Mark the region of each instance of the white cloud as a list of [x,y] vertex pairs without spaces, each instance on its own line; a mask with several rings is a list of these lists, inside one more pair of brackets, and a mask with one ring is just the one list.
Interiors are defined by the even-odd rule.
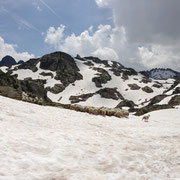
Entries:
[[97,4],[100,8],[110,8],[113,13],[114,28],[110,25],[101,25],[96,29],[92,26],[77,35],[73,33],[73,34],[66,36],[65,33],[65,26],[62,25],[56,29],[54,27],[50,27],[45,37],[45,42],[53,46],[57,50],[64,51],[73,55],[79,54],[82,56],[86,56],[91,55],[98,56],[103,59],[116,60],[128,67],[134,68],[137,70],[147,69],[157,67],[169,67],[180,71],[179,59],[180,61],[180,26],[177,17],[180,17],[180,13],[178,3],[180,6],[180,1],[178,0],[169,1],[159,0],[151,0],[153,1],[141,0],[136,1],[128,0],[95,0]]
[[[179,63],[180,59],[180,25],[178,22],[180,15],[179,7],[180,5],[180,1],[178,0],[167,1],[161,0],[150,0],[152,1],[142,0],[135,1],[129,0],[95,0],[98,6],[102,8],[110,8],[113,13],[113,20],[114,24],[117,29],[124,27],[126,31],[126,40],[124,44],[124,50],[117,50],[118,45],[116,45],[114,49],[119,56],[123,57],[124,61],[126,58],[126,63],[133,67],[137,69],[159,67],[170,67],[180,71],[180,67]],[[114,35],[115,39],[119,36]]]
[[31,59],[29,58],[34,58],[34,55],[33,54],[29,54],[28,52],[19,53],[15,51],[17,50],[15,50],[17,46],[18,45],[16,45],[5,43],[4,39],[1,36],[0,39],[0,61],[4,56],[8,55],[12,56],[16,61],[23,60],[25,61]]
[[58,49],[59,44],[60,44],[62,39],[64,35],[64,31],[65,27],[64,25],[59,25],[61,26],[57,28],[57,31],[54,27],[50,27],[47,32],[45,39],[45,42],[51,45],[54,45],[56,49],[57,47]]
[[[51,45],[53,45],[56,50],[60,50],[69,53],[74,56],[77,54],[81,54],[79,55],[84,56],[92,55],[101,57],[103,59],[117,60],[119,59],[118,54],[114,51],[116,44],[118,44],[118,48],[121,49],[121,45],[124,44],[125,39],[126,41],[125,35],[125,31],[122,27],[119,31],[115,28],[113,28],[109,25],[100,25],[94,33],[92,25],[88,30],[86,30],[79,35],[75,35],[74,33],[68,36],[64,36],[65,26],[61,25],[56,30],[54,27],[50,27],[47,33],[45,38],[45,42]],[[118,38],[114,36],[118,35]],[[116,42],[118,41],[119,43]]]

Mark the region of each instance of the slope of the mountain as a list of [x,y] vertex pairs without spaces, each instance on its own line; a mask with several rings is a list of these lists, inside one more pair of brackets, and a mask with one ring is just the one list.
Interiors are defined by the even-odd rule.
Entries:
[[[139,111],[139,115],[153,110],[167,108],[171,108],[176,104],[180,103],[178,99],[179,95],[179,90],[175,79],[159,80],[153,80],[135,71],[134,69],[125,67],[118,62],[106,60],[102,60],[96,57],[85,57],[83,58],[79,56],[73,58],[69,55],[63,52],[57,52],[49,54],[37,59],[31,59],[23,64],[12,66],[10,69],[0,68],[5,72],[14,76],[21,82],[22,91],[34,93],[39,97],[42,91],[38,92],[35,90],[44,88],[45,95],[53,102],[64,104],[78,104],[86,106],[92,106],[99,107],[103,106],[108,107],[117,107],[121,108],[125,107],[129,107],[131,111]],[[175,98],[176,103],[171,103],[171,105],[158,107],[153,107],[167,96],[169,96],[170,100],[175,96],[164,94],[171,91],[175,91],[177,96]],[[33,88],[29,87],[30,83]],[[37,86],[33,86],[34,82]],[[141,108],[146,108],[145,110]]]
[[166,69],[162,68],[154,68],[156,69],[152,69],[149,71],[143,71],[139,72],[146,76],[150,78],[156,79],[158,80],[162,80],[171,78],[175,78],[180,77],[180,73],[169,68]]
[[14,58],[10,56],[5,56],[0,62],[0,66],[5,66],[9,67],[13,65],[17,64]]
[[53,107],[42,106],[14,100],[0,96],[0,158],[0,180],[50,180],[81,179],[85,180],[96,179],[103,180],[108,179],[133,180],[131,179],[175,180],[179,180],[180,170],[180,164],[179,163],[180,153],[179,149],[180,145],[179,136],[180,138],[180,123],[179,119],[180,109],[172,109],[159,111],[150,113],[149,123],[141,121],[142,117],[137,117],[132,115],[128,118],[119,119],[115,117],[110,117],[96,116]]

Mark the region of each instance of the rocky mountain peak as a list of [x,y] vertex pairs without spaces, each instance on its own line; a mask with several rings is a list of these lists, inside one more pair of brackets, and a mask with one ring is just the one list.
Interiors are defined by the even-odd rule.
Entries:
[[7,66],[7,67],[17,64],[15,60],[12,56],[7,55],[7,56],[4,57],[0,62],[0,66]]

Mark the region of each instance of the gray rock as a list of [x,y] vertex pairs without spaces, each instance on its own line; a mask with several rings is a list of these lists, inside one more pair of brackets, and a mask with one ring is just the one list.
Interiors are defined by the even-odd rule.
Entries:
[[92,82],[94,82],[97,88],[98,87],[102,87],[102,84],[106,84],[107,82],[111,80],[111,77],[107,71],[101,68],[92,68],[95,70],[99,72],[101,74],[97,74],[97,77],[93,77],[92,80]]
[[135,84],[128,84],[128,86],[129,86],[131,90],[139,90],[140,88],[137,84],[133,83]]
[[147,93],[153,93],[154,92],[153,89],[149,88],[151,87],[146,86],[141,89]]
[[51,87],[47,87],[46,90],[51,92],[55,94],[57,94],[65,90],[66,87],[62,84],[55,84],[54,87],[50,88]]
[[103,98],[112,99],[117,100],[122,99],[120,100],[124,100],[123,96],[118,92],[116,88],[104,88],[102,89],[101,89],[95,93],[98,94]]

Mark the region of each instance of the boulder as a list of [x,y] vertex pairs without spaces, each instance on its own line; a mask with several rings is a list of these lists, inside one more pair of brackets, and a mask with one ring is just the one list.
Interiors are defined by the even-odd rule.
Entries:
[[95,93],[98,94],[103,98],[112,99],[117,100],[121,99],[122,101],[124,99],[122,95],[118,92],[116,88],[104,88],[102,89],[101,89]]
[[153,89],[149,88],[151,87],[146,86],[141,89],[147,93],[153,93],[154,92]]
[[97,77],[93,77],[92,80],[92,82],[94,82],[97,88],[98,87],[102,87],[102,84],[106,84],[107,82],[111,80],[111,77],[107,71],[101,68],[93,68],[93,70],[95,70],[99,72],[99,74],[97,74]]
[[54,87],[50,88],[52,87],[47,87],[46,90],[51,92],[55,94],[57,94],[65,90],[66,87],[62,84],[55,84]]
[[94,95],[94,93],[90,93],[88,94],[84,94],[77,96],[70,96],[69,101],[70,99],[71,103],[78,103],[82,101],[85,101]]
[[135,84],[128,84],[128,86],[129,86],[131,90],[139,90],[140,89],[140,85],[139,87],[138,85],[134,83]]

